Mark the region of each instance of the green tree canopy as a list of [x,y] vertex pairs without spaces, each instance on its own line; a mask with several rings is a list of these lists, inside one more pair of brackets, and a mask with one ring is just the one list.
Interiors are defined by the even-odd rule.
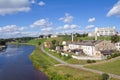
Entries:
[[120,37],[118,35],[115,35],[111,36],[111,42],[114,43],[119,42],[120,41]]

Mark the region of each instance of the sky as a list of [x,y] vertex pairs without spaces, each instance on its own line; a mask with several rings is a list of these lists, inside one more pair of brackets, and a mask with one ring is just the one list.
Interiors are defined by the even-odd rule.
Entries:
[[27,36],[36,37],[43,34],[45,35],[50,34],[69,33],[76,33],[76,32],[81,34],[82,33],[92,32],[97,27],[116,27],[116,29],[119,33],[120,31],[120,0],[0,0],[0,38],[9,38]]

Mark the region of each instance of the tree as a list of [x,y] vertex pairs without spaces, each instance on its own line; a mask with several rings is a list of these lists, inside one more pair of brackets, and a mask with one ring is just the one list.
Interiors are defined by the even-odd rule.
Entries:
[[54,46],[56,44],[56,40],[53,40],[51,41]]
[[107,73],[103,73],[102,76],[102,80],[109,80],[109,75]]
[[6,41],[2,39],[0,39],[0,45],[6,45]]
[[111,41],[112,43],[116,43],[116,42],[120,41],[120,37],[118,35],[114,35],[112,36],[111,37]]
[[39,47],[41,44],[41,42],[38,42]]
[[43,38],[44,36],[45,35],[40,35],[39,38]]

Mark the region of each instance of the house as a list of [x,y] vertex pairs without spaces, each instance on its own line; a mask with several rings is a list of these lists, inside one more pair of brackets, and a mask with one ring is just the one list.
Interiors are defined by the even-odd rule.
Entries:
[[112,27],[107,27],[99,28],[95,28],[94,32],[92,33],[88,33],[88,36],[96,36],[97,33],[97,36],[111,36],[116,34],[116,30],[114,26]]
[[61,46],[56,46],[55,50],[60,51],[64,48]]
[[59,36],[57,34],[53,34],[52,33],[51,38],[55,38]]
[[[78,50],[76,51],[81,50],[82,50],[83,53],[89,56],[96,56],[94,57],[100,56],[108,54],[110,50],[115,50],[115,46],[112,42],[111,44],[111,41],[107,41],[103,40],[104,41],[96,40],[82,40],[84,41],[74,42],[68,42],[67,45],[64,46],[65,49],[62,50],[69,51]],[[103,52],[106,51],[106,54],[105,53],[101,53]]]
[[116,42],[118,43],[115,43],[115,46],[118,51],[120,51],[120,42]]

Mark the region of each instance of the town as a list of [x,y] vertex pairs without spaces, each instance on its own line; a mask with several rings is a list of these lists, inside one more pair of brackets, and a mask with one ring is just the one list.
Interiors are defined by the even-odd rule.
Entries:
[[[120,41],[119,37],[120,38],[118,33],[116,32],[115,27],[106,27],[108,28],[104,27],[106,28],[95,28],[95,31],[92,33],[94,34],[88,33],[88,37],[94,37],[94,39],[92,40],[80,40],[74,41],[75,36],[76,37],[78,37],[73,34],[69,35],[71,36],[71,40],[69,41],[62,41],[61,44],[60,44],[55,45],[53,49],[50,50],[53,51],[55,50],[60,52],[62,56],[63,55],[64,57],[64,55],[68,56],[69,53],[70,54],[72,55],[72,58],[84,60],[92,59],[93,60],[98,60],[107,59],[107,55],[108,56],[115,53],[115,51],[120,51]],[[104,36],[106,37],[115,36],[116,41],[115,39],[115,41],[107,40],[98,40],[97,37],[101,37],[100,36],[104,38]],[[56,44],[56,42],[55,40],[53,45],[51,44],[53,43],[48,42],[44,42],[44,47],[49,48],[49,49],[55,44]],[[51,35],[51,38],[58,37],[57,35]],[[45,38],[44,36],[43,38]],[[47,36],[46,38],[48,38]],[[66,54],[67,52],[68,54]],[[40,37],[41,39],[41,36]]]

